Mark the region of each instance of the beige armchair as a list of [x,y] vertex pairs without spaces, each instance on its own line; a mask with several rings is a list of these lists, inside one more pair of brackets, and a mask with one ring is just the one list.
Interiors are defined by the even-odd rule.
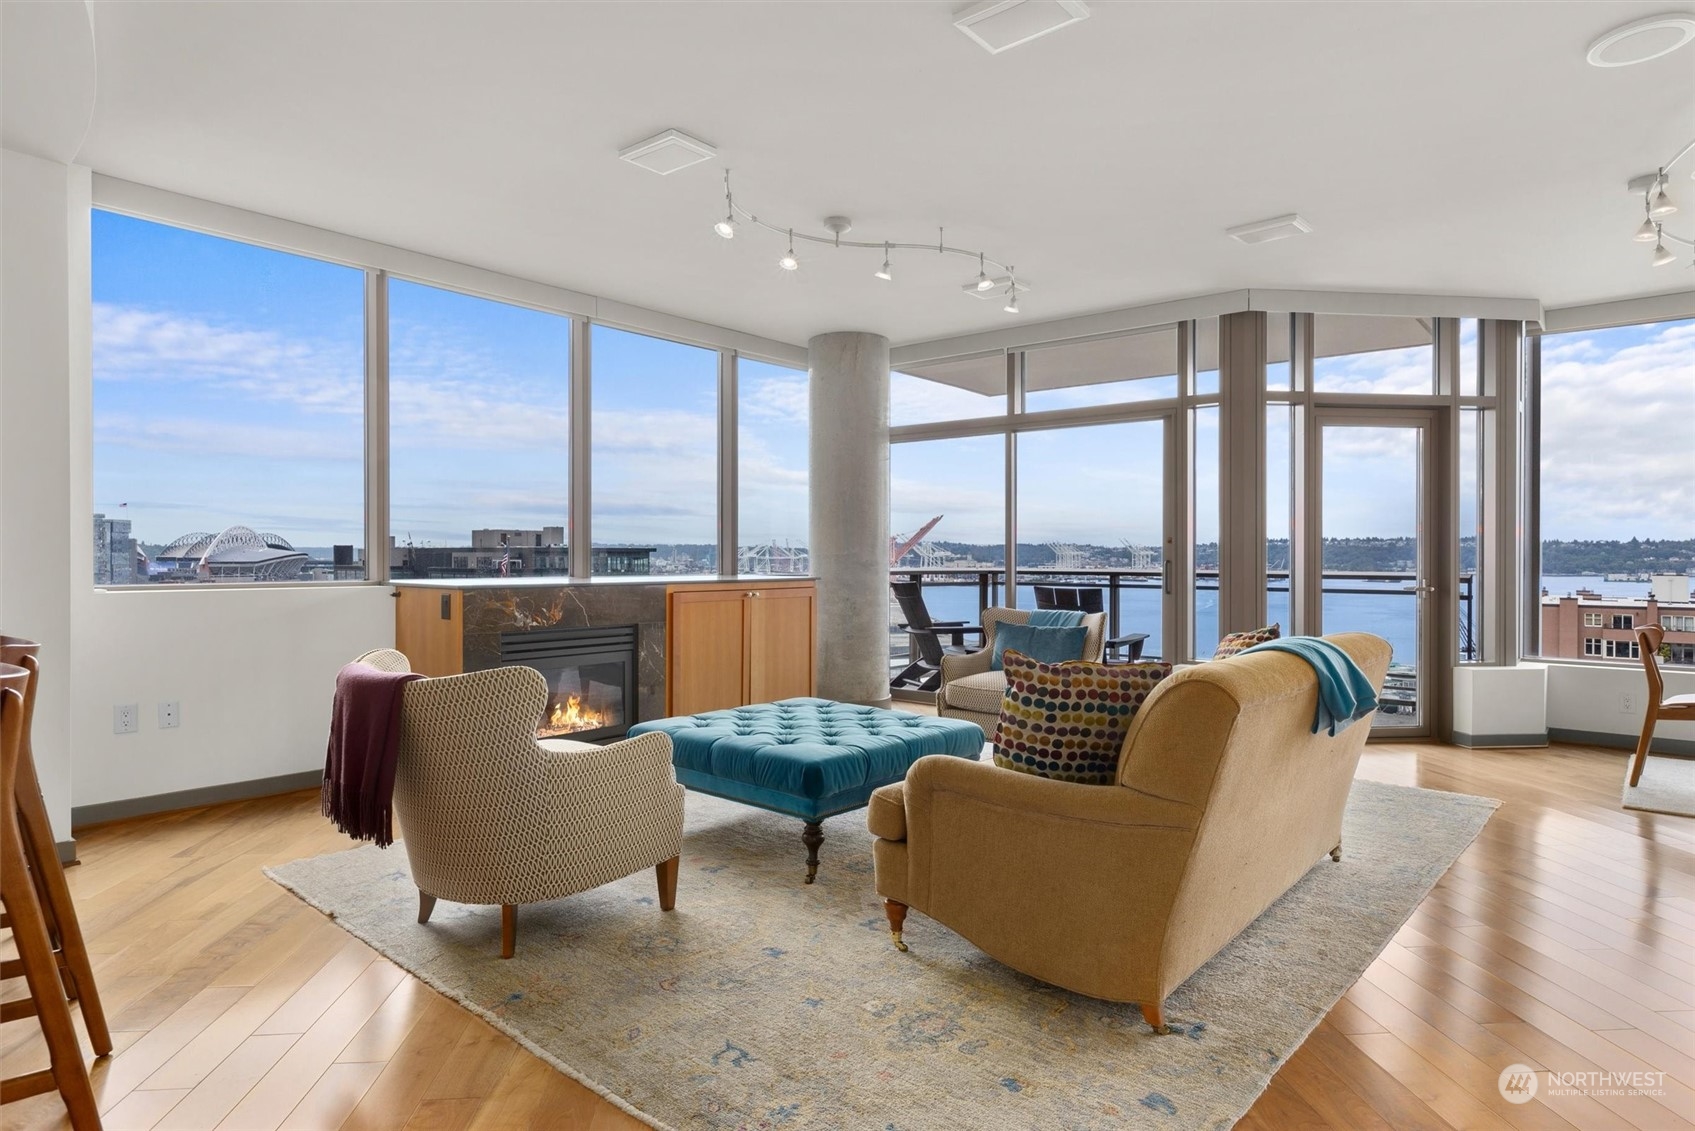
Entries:
[[[1002,623],[1023,624],[1029,622],[1030,610],[991,608],[983,610],[982,621],[985,637],[985,648],[965,655],[944,654],[941,660],[941,683],[936,699],[938,716],[964,719],[978,723],[988,738],[993,736],[1006,683],[1003,671],[989,669],[995,643],[996,626]],[[1103,656],[1106,613],[1085,614],[1082,623],[1087,630],[1082,659],[1098,662]]]
[[[1312,733],[1318,683],[1309,664],[1288,653],[1266,651],[1209,663],[1174,673],[1157,686],[1135,718],[1120,755],[1117,785],[1083,785],[1046,779],[956,758],[923,757],[903,781],[873,793],[867,819],[874,841],[875,880],[898,948],[907,908],[916,909],[956,931],[992,957],[1033,977],[1092,997],[1139,1004],[1149,1025],[1163,1031],[1163,1000],[1327,854],[1340,861],[1342,813],[1371,722],[1357,721],[1334,736]],[[1390,661],[1389,643],[1376,636],[1355,633],[1332,636],[1380,690]]]
[[[536,740],[536,727],[547,702],[547,684],[534,669],[516,666],[412,682],[404,690],[393,807],[420,896],[419,923],[426,923],[437,899],[502,907],[502,958],[514,955],[517,905],[557,899],[598,887],[647,867],[656,867],[661,910],[674,908],[683,821],[683,789],[674,779],[669,736],[656,732],[602,746],[562,740]],[[390,672],[411,670],[405,655],[385,648],[359,656],[359,661]]]

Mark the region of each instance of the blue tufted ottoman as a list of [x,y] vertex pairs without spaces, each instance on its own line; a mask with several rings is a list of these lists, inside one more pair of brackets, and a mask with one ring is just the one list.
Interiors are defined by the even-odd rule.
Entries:
[[980,726],[969,721],[924,716],[815,698],[794,698],[775,702],[639,723],[628,730],[631,736],[658,730],[671,736],[676,780],[688,788],[805,820],[802,840],[808,850],[806,883],[815,881],[824,818],[866,806],[873,790],[903,779],[910,765],[922,756],[942,753],[976,760],[985,740]]

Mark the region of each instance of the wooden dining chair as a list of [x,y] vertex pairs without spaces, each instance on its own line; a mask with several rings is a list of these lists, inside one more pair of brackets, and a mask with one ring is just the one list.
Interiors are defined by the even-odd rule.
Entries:
[[30,996],[0,1003],[0,1022],[36,1016],[45,1038],[50,1058],[50,1068],[0,1079],[0,1104],[57,1089],[62,1094],[74,1131],[97,1131],[102,1125],[60,973],[61,967],[49,939],[42,907],[26,858],[16,793],[24,747],[25,697],[34,673],[22,667],[0,663],[0,898],[19,958],[5,961],[4,976],[23,976]]
[[1659,625],[1648,625],[1636,628],[1637,641],[1648,684],[1644,722],[1628,781],[1631,787],[1637,786],[1644,768],[1657,721],[1695,721],[1695,693],[1665,697],[1663,680],[1658,665],[1658,654],[1664,638],[1664,628]]
[[75,907],[66,878],[38,778],[32,744],[33,718],[41,674],[38,643],[20,637],[0,635],[0,663],[18,666],[30,673],[23,706],[23,731],[14,794],[26,860],[68,996],[79,1003],[91,1043],[97,1056],[110,1054],[113,1044]]

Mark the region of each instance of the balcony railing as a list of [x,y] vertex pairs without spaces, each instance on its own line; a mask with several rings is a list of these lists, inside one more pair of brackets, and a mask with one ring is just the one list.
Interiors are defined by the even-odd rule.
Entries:
[[[1415,697],[1412,641],[1416,638],[1416,575],[1409,571],[1337,571],[1323,574],[1324,597],[1375,597],[1383,600],[1358,604],[1347,614],[1354,623],[1334,627],[1375,631],[1397,645],[1385,705],[1411,708]],[[1110,638],[1141,631],[1150,634],[1142,655],[1147,658],[1175,659],[1163,654],[1159,597],[1164,577],[1158,568],[1105,567],[1049,568],[1018,569],[1019,608],[1033,608],[1035,585],[1068,585],[1101,588]],[[893,567],[890,580],[910,580],[920,584],[933,619],[978,623],[982,608],[1005,605],[1006,572],[1004,567]],[[1474,573],[1460,574],[1458,639],[1460,661],[1469,662],[1478,659],[1475,630]],[[1288,624],[1289,571],[1268,572],[1268,600],[1272,619]],[[913,652],[911,637],[898,627],[905,621],[891,599],[891,672],[904,668]],[[1218,592],[1217,570],[1200,570],[1195,581],[1198,595]]]

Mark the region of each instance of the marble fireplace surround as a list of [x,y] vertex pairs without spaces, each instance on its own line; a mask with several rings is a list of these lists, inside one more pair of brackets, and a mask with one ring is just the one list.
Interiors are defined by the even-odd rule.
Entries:
[[467,672],[500,667],[500,634],[552,628],[592,628],[636,625],[637,715],[631,722],[664,718],[665,704],[666,583],[570,584],[541,585],[533,583],[497,586],[466,586],[463,590],[463,670]]

